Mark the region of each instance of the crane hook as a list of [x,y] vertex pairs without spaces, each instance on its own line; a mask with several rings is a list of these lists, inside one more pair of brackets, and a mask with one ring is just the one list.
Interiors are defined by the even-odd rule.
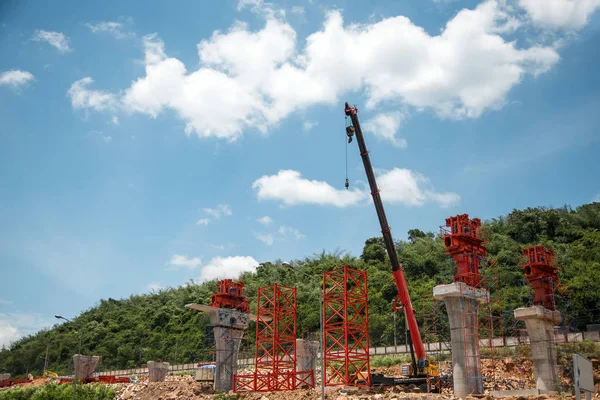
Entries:
[[346,127],[346,133],[348,137],[348,143],[351,143],[353,138],[355,129],[354,126],[351,125]]
[[347,177],[345,183],[345,187],[348,191],[350,184],[349,186],[349,181]]

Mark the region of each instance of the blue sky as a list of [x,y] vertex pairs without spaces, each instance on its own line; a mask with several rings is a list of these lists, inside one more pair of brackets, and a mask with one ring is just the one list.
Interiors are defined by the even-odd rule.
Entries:
[[[358,256],[366,239],[380,234],[356,144],[345,145],[343,101],[357,105],[394,235],[403,240],[408,229],[437,230],[447,216],[463,212],[486,219],[529,206],[574,206],[600,199],[599,137],[600,79],[597,69],[600,58],[600,2],[587,0],[387,1],[289,1],[232,0],[219,2],[64,2],[57,8],[30,2],[6,2],[0,12],[0,345],[54,323],[54,313],[73,316],[107,297],[119,298],[151,290],[250,270],[259,262],[278,259],[296,259],[326,250],[342,249]],[[351,190],[344,190],[346,150]]]

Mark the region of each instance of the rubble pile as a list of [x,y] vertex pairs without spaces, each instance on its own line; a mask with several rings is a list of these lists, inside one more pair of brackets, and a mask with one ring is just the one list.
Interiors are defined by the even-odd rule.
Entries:
[[115,400],[139,400],[143,399],[180,400],[193,400],[206,398],[210,398],[214,392],[211,385],[203,384],[195,381],[192,376],[185,375],[183,376],[168,376],[163,382],[149,382],[146,378],[142,381],[124,384],[116,384],[117,392]]

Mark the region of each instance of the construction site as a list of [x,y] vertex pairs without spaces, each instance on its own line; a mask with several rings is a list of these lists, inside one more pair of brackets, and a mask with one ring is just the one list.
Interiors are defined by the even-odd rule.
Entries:
[[[424,323],[418,323],[402,265],[399,261],[358,117],[358,109],[345,103],[344,113],[350,121],[345,129],[349,143],[356,139],[380,225],[397,294],[389,315],[403,314],[406,328],[406,344],[372,348],[369,339],[369,277],[367,272],[344,265],[323,273],[315,284],[320,286],[319,331],[299,338],[297,324],[298,288],[276,284],[257,289],[256,309],[252,310],[242,281],[220,280],[209,304],[190,303],[184,306],[190,311],[209,315],[212,348],[203,350],[213,355],[211,362],[178,365],[148,360],[142,369],[96,372],[99,356],[76,354],[73,359],[74,373],[70,376],[46,376],[39,378],[13,379],[9,376],[0,376],[0,387],[31,386],[50,381],[62,384],[103,384],[117,387],[117,398],[125,400],[150,399],[195,399],[226,395],[250,399],[378,399],[495,397],[522,399],[528,396],[536,399],[573,396],[599,399],[600,359],[578,356],[573,346],[580,342],[600,342],[600,329],[574,333],[568,329],[568,316],[560,307],[564,304],[554,249],[539,245],[522,248],[520,267],[532,294],[531,302],[513,310],[502,310],[498,296],[498,267],[487,259],[486,238],[480,219],[464,214],[450,216],[441,222],[440,233],[447,254],[453,261],[452,279],[438,284],[421,302]],[[240,351],[251,324],[254,328],[255,340],[252,357],[242,356]],[[375,366],[373,361],[384,356],[400,360],[389,366]],[[283,267],[301,270],[284,262]]]

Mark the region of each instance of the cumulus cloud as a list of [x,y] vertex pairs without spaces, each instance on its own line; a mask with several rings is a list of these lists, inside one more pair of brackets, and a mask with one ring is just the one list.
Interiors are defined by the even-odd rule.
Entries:
[[343,207],[357,203],[365,198],[365,193],[357,190],[337,190],[326,182],[314,180],[310,180],[303,178],[299,172],[292,170],[281,170],[275,175],[265,175],[253,182],[252,187],[255,191],[259,200],[278,200],[287,205],[309,204],[330,205],[339,207]]
[[112,34],[115,38],[120,39],[126,38],[130,36],[134,36],[133,33],[126,32],[124,31],[125,27],[123,23],[114,21],[103,21],[105,22],[94,23],[96,24],[88,23],[85,25],[94,33],[104,32]]
[[268,216],[264,216],[259,218],[258,217],[257,222],[258,222],[264,225],[268,225],[272,223],[273,221],[274,220],[270,217]]
[[218,279],[230,278],[235,279],[243,272],[250,272],[255,270],[259,263],[252,257],[247,256],[232,256],[228,257],[215,257],[208,262],[202,269],[200,273],[200,279],[203,281]]
[[117,116],[113,116],[111,119],[111,123],[117,126],[120,124],[119,120]]
[[297,240],[307,237],[299,231],[299,230],[293,227],[284,226],[280,226],[278,230],[274,232],[270,233],[254,233],[255,237],[266,245],[271,246],[274,242],[279,241],[286,241],[290,238]]
[[113,109],[117,103],[116,95],[101,91],[88,89],[87,86],[94,82],[91,77],[85,77],[73,83],[67,93],[71,99],[72,107],[78,109],[85,109],[89,108],[97,111],[101,111]]
[[33,41],[42,41],[46,42],[57,49],[61,53],[66,53],[72,51],[69,45],[69,38],[62,33],[53,31],[36,30],[33,37]]
[[[303,179],[299,172],[291,170],[281,170],[275,175],[261,177],[254,182],[252,186],[259,200],[277,200],[288,206],[303,204],[314,204],[341,207],[355,205],[370,197],[369,190],[337,190],[324,181]],[[442,207],[447,207],[460,202],[460,197],[457,193],[436,191],[428,178],[423,175],[407,169],[394,168],[388,171],[379,171],[377,179],[382,199],[391,203],[401,203],[408,206],[420,206],[426,203],[435,203]]]
[[199,219],[196,223],[196,225],[202,225],[207,226],[209,223],[209,219],[207,218],[203,218]]
[[407,147],[407,143],[405,139],[398,138],[396,135],[400,127],[403,116],[400,112],[391,112],[387,113],[381,113],[363,123],[363,127],[366,132],[370,132],[381,139],[389,141],[396,147],[405,148]]
[[208,215],[216,219],[218,219],[223,215],[227,216],[231,216],[232,214],[231,208],[226,204],[221,204],[214,208],[203,208],[203,211]]
[[458,194],[450,192],[437,192],[433,187],[429,179],[423,175],[407,169],[394,168],[394,169],[380,173],[377,177],[378,184],[381,191],[381,197],[383,201],[394,203],[401,203],[410,206],[420,206],[428,202],[435,203],[444,208],[457,204],[461,200]]
[[34,80],[34,76],[30,73],[26,71],[16,70],[11,70],[0,73],[0,85],[12,86],[14,88],[25,85]]
[[274,242],[274,238],[272,234],[268,234],[254,233],[254,236],[259,240],[265,244],[269,246],[273,244]]
[[558,29],[562,28],[571,29],[580,29],[587,24],[589,18],[600,6],[600,0],[519,0],[519,5],[526,10],[534,24],[547,28]]
[[191,258],[185,255],[174,254],[168,263],[169,269],[175,269],[186,268],[191,270],[200,267],[201,263],[201,259],[197,257]]
[[284,238],[289,236],[293,236],[294,238],[299,239],[306,237],[306,235],[302,234],[298,229],[291,227],[284,226],[280,226],[278,233]]
[[25,336],[35,333],[42,329],[50,327],[55,323],[55,318],[44,316],[38,314],[26,313],[0,313],[0,349],[3,347],[8,347],[14,342]]
[[503,107],[508,92],[527,75],[537,75],[548,71],[560,58],[555,48],[523,41],[523,46],[503,35],[514,33],[520,24],[511,9],[502,0],[486,0],[473,9],[463,9],[450,19],[438,35],[431,35],[404,16],[389,17],[370,24],[346,24],[340,11],[329,11],[321,28],[307,37],[303,48],[297,48],[297,32],[276,13],[267,11],[271,5],[262,1],[246,0],[239,3],[241,8],[248,6],[255,8],[265,15],[265,26],[253,32],[244,22],[237,22],[226,32],[215,31],[211,37],[198,43],[199,68],[190,72],[179,59],[168,56],[164,44],[156,34],[144,37],[145,59],[145,74],[124,91],[121,104],[129,111],[142,113],[154,118],[169,109],[174,112],[186,123],[185,132],[203,137],[215,137],[235,141],[247,129],[265,132],[292,113],[309,106],[320,104],[336,104],[343,95],[360,90],[366,94],[368,108],[383,102],[401,103],[416,109],[431,109],[444,118],[477,118],[485,111]]

